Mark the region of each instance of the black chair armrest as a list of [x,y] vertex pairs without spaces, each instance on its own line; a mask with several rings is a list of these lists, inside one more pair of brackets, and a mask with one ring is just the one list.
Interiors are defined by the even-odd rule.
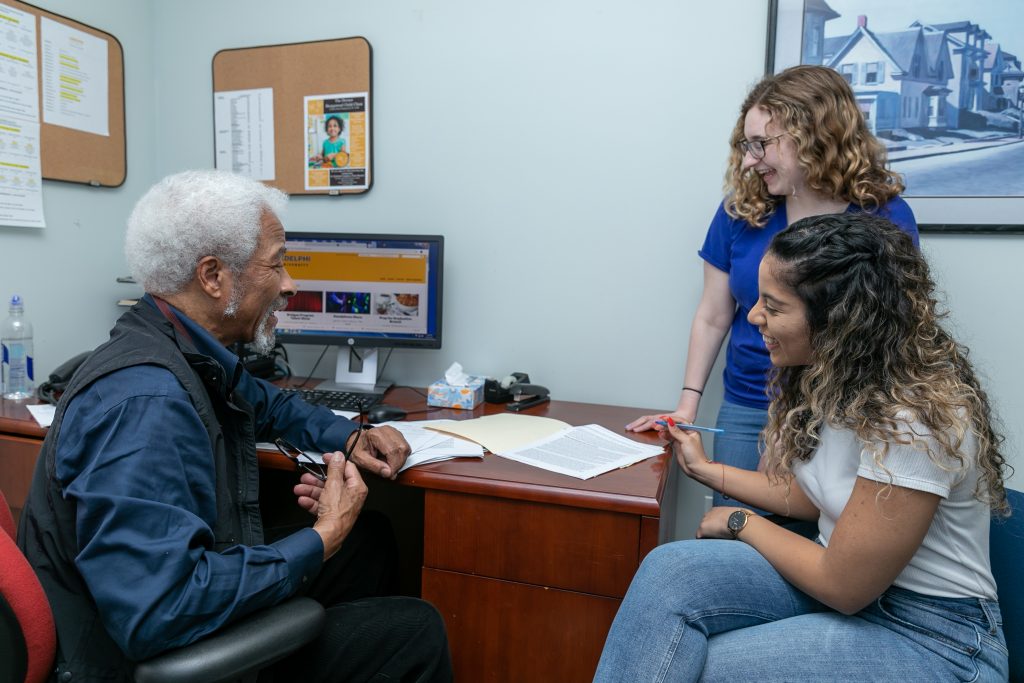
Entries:
[[135,683],[181,683],[199,681],[214,683],[239,679],[247,673],[259,670],[275,662],[315,639],[323,630],[326,618],[323,606],[311,598],[298,597],[252,614],[199,641],[184,647],[167,652],[135,665],[134,676]]

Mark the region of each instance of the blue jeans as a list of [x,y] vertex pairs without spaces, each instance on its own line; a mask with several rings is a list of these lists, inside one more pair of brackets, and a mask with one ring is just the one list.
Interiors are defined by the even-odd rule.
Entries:
[[[749,470],[756,470],[760,459],[759,436],[767,421],[767,410],[746,407],[723,400],[716,421],[716,427],[726,430],[724,434],[716,434],[714,438],[713,455],[714,460],[732,466]],[[734,500],[724,497],[717,490],[713,496],[713,506],[731,506],[740,504]]]
[[856,615],[846,616],[827,607],[788,584],[758,552],[743,542],[722,540],[689,540],[662,545],[649,554],[638,571],[612,625],[596,673],[595,682],[730,681],[897,681],[904,683],[947,681],[1007,681],[1008,659],[998,605],[990,600],[935,598],[893,587]]

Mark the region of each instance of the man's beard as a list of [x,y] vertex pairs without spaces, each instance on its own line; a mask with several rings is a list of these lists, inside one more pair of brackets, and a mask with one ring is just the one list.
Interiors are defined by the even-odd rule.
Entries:
[[[276,311],[284,309],[287,304],[287,297],[282,296],[276,299],[262,316],[256,327],[255,337],[250,343],[253,350],[259,355],[269,355],[273,352],[276,340],[274,328],[269,325],[269,319]],[[241,287],[236,287],[227,304],[223,314],[223,318],[233,318],[237,313],[245,290]]]
[[269,320],[275,311],[283,309],[287,304],[287,299],[280,296],[264,314],[261,318],[257,327],[255,337],[251,344],[253,348],[258,355],[270,355],[273,351],[275,347],[275,332],[274,327],[269,325]]

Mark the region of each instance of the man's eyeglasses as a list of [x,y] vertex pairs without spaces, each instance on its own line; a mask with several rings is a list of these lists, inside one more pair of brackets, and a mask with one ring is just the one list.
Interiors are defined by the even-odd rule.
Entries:
[[[324,465],[315,461],[301,449],[295,446],[282,437],[276,437],[273,443],[281,453],[294,462],[299,469],[312,475],[321,481],[326,481],[327,477]],[[358,429],[356,431],[356,435],[349,447],[341,449],[347,462],[355,451],[365,427],[364,417],[366,410],[365,406],[360,406],[357,418]]]
[[743,140],[739,141],[738,146],[740,150],[743,154],[749,154],[754,158],[758,160],[763,159],[765,155],[765,146],[779,140],[784,134],[761,139],[749,140]]
[[280,452],[294,462],[299,469],[312,475],[321,481],[326,481],[327,476],[323,465],[315,461],[301,449],[281,437],[274,439],[274,444]]

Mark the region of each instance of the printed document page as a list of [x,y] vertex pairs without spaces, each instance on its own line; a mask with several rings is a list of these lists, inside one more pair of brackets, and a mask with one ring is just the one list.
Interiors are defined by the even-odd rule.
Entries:
[[42,97],[44,122],[109,137],[108,84],[108,46],[105,40],[43,16],[40,17],[42,52]]
[[0,57],[0,114],[38,123],[39,117],[38,76],[36,25],[34,16],[10,6],[0,4]]
[[259,180],[275,180],[274,122],[273,117],[273,88],[260,88],[255,89],[216,92],[214,96],[215,164],[217,169],[228,170]]
[[642,444],[614,433],[598,425],[586,425],[559,432],[536,442],[511,450],[495,453],[503,457],[551,471],[582,479],[587,479],[612,470],[625,467],[665,451],[662,447]]

